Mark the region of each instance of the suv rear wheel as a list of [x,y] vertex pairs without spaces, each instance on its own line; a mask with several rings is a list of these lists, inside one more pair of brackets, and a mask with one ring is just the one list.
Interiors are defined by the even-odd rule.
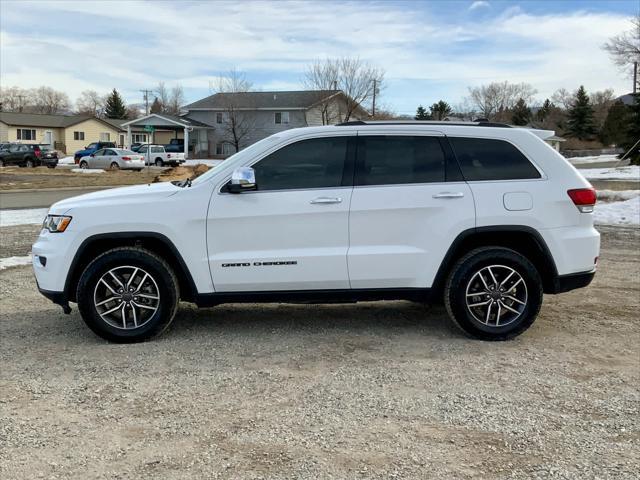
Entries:
[[170,266],[162,259],[149,251],[134,247],[124,247],[110,250],[102,254],[87,266],[80,278],[77,288],[77,299],[79,310],[85,322],[93,332],[107,340],[120,343],[130,343],[144,341],[160,334],[168,328],[176,313],[179,299],[178,281]]
[[539,273],[529,260],[517,252],[506,248],[496,247],[484,247],[473,250],[455,263],[447,280],[444,297],[446,307],[450,316],[456,325],[466,334],[472,337],[484,340],[508,340],[522,333],[532,325],[541,307],[543,290]]
[[25,163],[25,166],[28,168],[34,168],[35,165],[33,160],[29,159],[27,159]]

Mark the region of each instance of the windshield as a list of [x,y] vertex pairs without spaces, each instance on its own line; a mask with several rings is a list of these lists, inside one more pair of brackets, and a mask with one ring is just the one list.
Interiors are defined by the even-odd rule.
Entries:
[[118,153],[122,155],[129,155],[131,154],[136,155],[136,153],[130,150],[122,149],[118,149],[117,152]]
[[92,143],[88,145],[87,149],[91,149],[98,148],[98,144],[96,143]]
[[200,183],[209,179],[224,167],[228,166],[230,162],[241,162],[244,158],[249,157],[266,149],[271,145],[279,141],[281,137],[273,135],[255,143],[248,147],[232,155],[219,164],[202,175],[193,180],[193,183]]

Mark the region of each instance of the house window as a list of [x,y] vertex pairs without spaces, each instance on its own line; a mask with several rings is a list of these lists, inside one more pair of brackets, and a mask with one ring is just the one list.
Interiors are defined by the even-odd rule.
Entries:
[[275,112],[275,124],[289,124],[289,112]]
[[223,122],[223,113],[221,112],[217,112],[216,115],[216,123],[218,124],[222,124]]
[[36,140],[36,130],[34,129],[17,129],[17,139],[20,140]]
[[74,131],[74,140],[78,140],[82,141],[85,139],[85,135],[84,132],[80,131]]
[[147,143],[147,134],[132,134],[132,142],[135,143]]
[[103,142],[109,142],[110,140],[110,133],[108,132],[104,132],[100,133],[100,141]]
[[232,145],[228,143],[223,143],[221,142],[216,144],[216,155],[231,155],[233,149]]

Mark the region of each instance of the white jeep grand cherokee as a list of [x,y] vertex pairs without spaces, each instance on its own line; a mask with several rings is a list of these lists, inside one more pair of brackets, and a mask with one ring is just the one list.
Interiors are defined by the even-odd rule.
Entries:
[[228,302],[334,302],[403,299],[426,302],[443,301],[453,321],[468,335],[485,340],[505,340],[520,334],[532,324],[541,307],[543,293],[559,293],[588,285],[595,274],[600,238],[593,226],[593,208],[596,198],[594,189],[566,160],[541,139],[553,133],[486,123],[438,123],[350,122],[342,125],[294,129],[274,135],[246,148],[193,181],[134,186],[93,193],[54,203],[33,249],[33,265],[40,292],[70,312],[69,302],[76,302],[86,324],[99,336],[118,343],[146,340],[164,331],[174,318],[180,299],[205,308]]

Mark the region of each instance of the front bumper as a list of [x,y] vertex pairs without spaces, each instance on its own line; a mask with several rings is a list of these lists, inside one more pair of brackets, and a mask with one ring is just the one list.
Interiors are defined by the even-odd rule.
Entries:
[[66,314],[71,314],[71,308],[68,300],[64,292],[59,292],[46,290],[38,287],[39,292],[48,299],[52,301],[54,304],[59,305],[63,308],[63,312]]

